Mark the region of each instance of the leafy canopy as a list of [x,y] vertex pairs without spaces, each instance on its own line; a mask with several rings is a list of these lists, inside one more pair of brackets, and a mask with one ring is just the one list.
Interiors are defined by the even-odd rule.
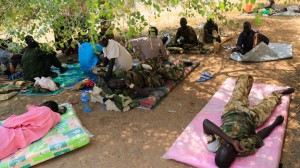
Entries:
[[[139,3],[154,11],[155,17],[159,17],[162,11],[170,11],[180,4],[186,11],[181,15],[188,17],[193,17],[195,12],[199,13],[203,17],[214,17],[226,24],[227,23],[231,24],[234,23],[226,18],[226,13],[236,10],[243,11],[243,4],[256,3],[256,0],[240,0],[234,3],[227,0],[216,1],[214,0],[130,0],[19,0],[15,1],[9,0],[0,0],[0,32],[5,33],[22,41],[24,41],[25,36],[29,34],[35,37],[41,37],[53,31],[58,40],[54,42],[56,47],[65,47],[68,45],[74,47],[79,35],[86,35],[90,37],[92,43],[94,43],[101,29],[106,30],[107,34],[115,30],[126,39],[130,38],[137,35],[146,28],[149,24],[144,15],[135,7],[134,3]],[[261,20],[257,16],[256,21],[261,24]],[[127,31],[125,32],[124,27]]]

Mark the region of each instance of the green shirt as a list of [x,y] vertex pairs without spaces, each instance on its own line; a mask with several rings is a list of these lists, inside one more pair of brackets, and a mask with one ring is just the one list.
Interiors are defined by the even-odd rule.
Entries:
[[238,154],[241,156],[246,156],[251,155],[255,153],[257,149],[264,145],[262,138],[257,135],[255,131],[256,127],[254,122],[251,116],[247,113],[246,112],[232,111],[233,112],[229,112],[222,115],[222,120],[223,124],[221,126],[221,130],[230,137],[235,140],[239,141],[241,146],[247,150],[248,151],[242,154]]
[[43,51],[38,48],[29,48],[27,47],[24,51],[22,58],[22,64],[23,68],[24,76],[23,75],[24,80],[32,80],[36,77],[46,76],[49,75],[50,71],[50,69],[49,65],[47,65],[45,56],[46,57],[48,55],[47,53]]
[[184,38],[184,43],[186,44],[190,44],[197,45],[198,43],[197,36],[195,31],[191,26],[187,26],[185,29],[182,27],[180,27],[177,31],[175,39],[176,42],[181,36]]

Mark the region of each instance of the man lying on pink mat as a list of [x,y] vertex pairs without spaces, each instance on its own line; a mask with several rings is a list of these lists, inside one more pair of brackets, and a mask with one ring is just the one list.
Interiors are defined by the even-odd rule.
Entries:
[[61,121],[61,117],[60,114],[66,113],[66,108],[60,110],[57,103],[53,101],[47,101],[39,105],[33,105],[28,107],[28,112],[25,113],[19,116],[13,115],[6,119],[3,124],[0,128],[0,160],[1,160],[14,153],[20,149],[26,147],[35,141],[41,138],[48,133],[51,128]]
[[275,127],[281,124],[284,120],[283,116],[277,116],[276,120],[272,124],[256,133],[255,130],[265,122],[269,117],[276,106],[280,101],[281,96],[285,94],[290,94],[294,92],[294,88],[287,88],[289,89],[275,91],[269,96],[264,98],[262,102],[254,106],[250,106],[249,103],[248,96],[252,87],[253,81],[253,77],[249,75],[240,75],[237,80],[233,93],[229,101],[225,107],[224,112],[222,115],[222,125],[219,127],[207,119],[204,120],[203,125],[204,132],[206,135],[208,149],[213,152],[216,152],[215,162],[218,167],[224,168],[228,168],[235,159],[235,158],[239,156],[243,157],[255,154],[258,149],[264,145],[263,139],[269,135]]

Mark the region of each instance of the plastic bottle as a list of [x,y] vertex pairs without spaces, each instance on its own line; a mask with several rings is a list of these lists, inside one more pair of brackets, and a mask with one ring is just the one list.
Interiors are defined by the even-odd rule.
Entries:
[[82,101],[82,108],[84,112],[90,112],[91,110],[91,108],[89,98],[88,92],[83,90],[82,93],[81,97]]

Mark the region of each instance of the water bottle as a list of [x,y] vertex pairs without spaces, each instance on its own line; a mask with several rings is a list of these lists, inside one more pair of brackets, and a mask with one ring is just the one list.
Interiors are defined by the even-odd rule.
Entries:
[[82,101],[82,108],[84,112],[90,112],[91,110],[91,108],[89,98],[88,92],[83,90],[82,93],[81,97]]

